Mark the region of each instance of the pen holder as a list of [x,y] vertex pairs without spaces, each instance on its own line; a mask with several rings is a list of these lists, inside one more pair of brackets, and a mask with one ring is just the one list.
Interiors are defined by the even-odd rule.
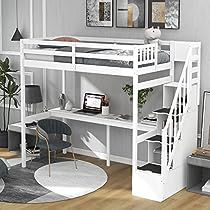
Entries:
[[109,106],[102,106],[102,115],[109,115]]

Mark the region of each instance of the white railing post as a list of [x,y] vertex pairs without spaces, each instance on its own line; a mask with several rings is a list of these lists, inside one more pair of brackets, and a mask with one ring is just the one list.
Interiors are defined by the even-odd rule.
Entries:
[[201,43],[199,43],[198,50],[198,69],[197,76],[198,80],[197,89],[197,105],[200,105],[200,83],[201,75],[200,71],[201,59]]
[[20,43],[20,63],[21,81],[21,153],[22,167],[25,168],[26,166],[26,139],[25,122],[25,75],[24,58],[24,40],[21,40]]
[[133,52],[133,71],[133,130],[132,135],[133,139],[132,144],[132,168],[133,174],[136,172],[137,168],[137,147],[138,149],[137,142],[137,137],[138,133],[137,129],[138,121],[138,73],[137,75],[138,67],[138,48],[136,47],[134,47]]
[[190,54],[188,62],[187,73],[187,103],[190,103],[190,99],[189,94],[190,96],[191,87],[192,73],[191,74],[192,70],[192,47],[190,47],[189,52]]
[[178,129],[180,129],[180,124],[182,119],[183,107],[182,109],[183,105],[181,101],[182,91],[182,87],[180,87],[180,91],[178,101]]
[[174,134],[175,131],[173,129],[173,121],[171,118],[171,121],[169,125],[169,138],[168,136],[169,139],[169,143],[168,141],[169,146],[168,153],[169,158],[170,158],[172,150],[172,137],[175,137],[175,132]]
[[186,90],[187,86],[186,81],[187,83],[186,78],[186,71],[183,78],[183,112],[186,105]]
[[174,68],[175,53],[175,42],[174,41],[170,41],[170,63],[171,61],[170,75],[172,79],[173,82],[174,80],[174,70],[175,66]]
[[76,70],[76,45],[77,44],[73,43],[72,48],[72,65],[74,70]]
[[[176,104],[174,108],[174,115],[173,113],[174,121],[174,127],[172,124],[173,128],[173,132],[175,136],[176,135],[177,127],[177,120],[176,122],[177,116],[177,101],[176,99]],[[171,123],[171,121],[169,124],[169,128]]]
[[162,180],[166,180],[165,179],[167,172],[167,130],[169,129],[164,128],[162,131],[162,145],[161,160],[161,170]]
[[155,46],[155,69],[157,69],[158,61],[158,43],[156,43]]

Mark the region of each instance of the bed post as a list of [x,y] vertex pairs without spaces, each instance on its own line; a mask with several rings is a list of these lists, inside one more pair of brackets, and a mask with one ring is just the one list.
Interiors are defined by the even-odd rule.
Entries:
[[26,166],[26,139],[25,122],[25,75],[24,58],[24,40],[20,40],[20,62],[21,80],[21,155],[22,167],[25,168]]
[[34,1],[33,3],[34,0],[30,0],[30,38],[33,38],[34,34],[34,29],[33,31],[34,27],[34,18],[33,9],[33,5]]
[[137,137],[138,133],[137,129],[138,121],[138,71],[138,48],[136,47],[134,47],[133,54],[133,117],[132,115],[133,123],[132,142],[132,190],[135,183],[135,176],[137,168],[137,147],[138,149],[137,142]]
[[[46,38],[47,34],[47,0],[42,0],[42,25],[43,23],[42,30],[42,34],[43,38]],[[46,83],[47,77],[47,72],[45,68],[43,70],[43,110],[46,106],[47,108],[47,87]]]

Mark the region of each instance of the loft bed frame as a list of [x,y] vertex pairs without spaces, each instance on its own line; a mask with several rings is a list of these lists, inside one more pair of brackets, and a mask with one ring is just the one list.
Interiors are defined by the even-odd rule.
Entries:
[[[179,123],[174,123],[173,119],[176,118],[174,114],[177,106],[177,100],[181,111],[181,97],[187,98],[187,102],[184,106],[184,112],[179,112],[179,116],[185,116],[191,104],[195,108],[192,114],[195,131],[190,137],[194,139],[197,128],[197,106],[199,105],[200,85],[200,50],[201,46],[199,42],[161,41],[161,47],[165,49],[170,55],[170,61],[162,64],[158,64],[158,44],[144,44],[144,40],[132,39],[117,39],[89,37],[77,37],[81,42],[68,42],[52,41],[40,39],[27,39],[21,40],[20,45],[21,84],[21,147],[22,167],[26,167],[26,139],[25,141],[26,132],[25,123],[27,120],[25,113],[25,68],[37,68],[57,70],[62,71],[62,92],[65,93],[65,72],[69,71],[129,77],[133,77],[133,118],[132,127],[133,133],[132,164],[132,191],[134,195],[161,201],[173,194],[184,187],[184,182],[182,177],[180,177],[181,183],[179,187],[172,186],[169,193],[164,187],[165,181],[171,171],[171,167],[175,166],[174,161],[176,147],[171,144],[178,145],[181,136],[186,123],[183,118],[179,118]],[[138,125],[138,90],[163,85],[166,96],[166,88],[171,87],[176,88],[174,97],[169,97],[169,103],[165,97],[162,104],[169,107],[171,107],[166,119],[166,126],[162,129],[159,124],[163,125],[162,118],[158,116],[159,125],[155,128],[151,129],[142,135],[138,135],[139,126]],[[161,167],[160,174],[152,173],[149,174],[138,170],[138,160],[137,156],[138,150],[138,144],[146,141],[156,134],[162,135],[162,142]],[[106,65],[100,65],[78,64],[76,58],[95,59],[101,60],[105,59],[117,61],[133,62],[132,68],[118,67],[113,67]],[[105,50],[107,49],[118,50],[128,50],[132,53],[128,55],[109,55],[105,54],[88,52],[84,53],[79,52],[78,48],[85,48]],[[179,83],[175,82],[174,77],[174,65],[176,61],[181,62],[185,62],[184,68]],[[168,71],[168,76],[157,78],[157,77],[143,82],[139,82],[139,76],[163,71]],[[139,185],[147,186],[139,180],[148,181],[150,177],[154,183],[154,188],[141,190]],[[58,49],[40,48],[36,46],[50,46],[59,47],[70,47],[71,51],[65,52]],[[70,57],[72,62],[54,62],[54,56]],[[183,152],[182,156],[188,153],[195,145],[193,142],[190,147]],[[194,91],[196,95],[192,95],[192,91],[193,85],[197,85]],[[197,68],[192,67],[195,62],[197,63]],[[191,95],[197,100],[190,100]],[[144,190],[148,191],[152,195],[148,195]],[[172,135],[174,135],[174,139],[172,142]],[[46,75],[43,81],[46,82]],[[185,164],[182,158],[182,164]],[[47,59],[50,55],[51,59]]]

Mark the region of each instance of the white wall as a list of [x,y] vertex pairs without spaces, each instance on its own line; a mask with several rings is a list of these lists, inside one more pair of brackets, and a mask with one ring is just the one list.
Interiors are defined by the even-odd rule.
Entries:
[[[47,12],[48,10],[47,22],[48,26],[47,30],[48,36],[71,35],[109,37],[132,38],[143,38],[144,29],[108,28],[86,27],[85,12],[86,0],[48,0]],[[181,23],[180,30],[162,30],[162,40],[173,40],[202,41],[202,51],[201,86],[202,90],[210,90],[210,85],[209,81],[210,75],[210,50],[209,46],[210,40],[209,32],[210,20],[209,15],[210,1],[202,0],[198,1],[194,0],[181,1]],[[67,94],[76,105],[79,106],[81,97],[80,93],[87,91],[104,92],[111,96],[111,111],[118,113],[130,113],[130,107],[128,97],[120,90],[124,84],[133,80],[121,77],[114,77],[98,75],[78,74],[68,73],[68,82]],[[96,151],[104,151],[103,147],[99,146],[105,143],[105,128],[101,126],[88,125],[84,123],[70,122],[74,133],[75,145],[82,148],[89,146],[97,145]],[[14,0],[3,0],[3,41],[3,46],[5,50],[18,49],[18,44],[10,41],[15,28],[15,23],[14,12]],[[112,154],[119,155],[126,157],[131,157],[131,132],[123,129],[111,129],[111,136],[112,140],[111,142]],[[48,96],[48,103],[49,107],[56,106],[61,88],[61,74],[50,71],[47,78]],[[29,37],[29,0],[19,0],[19,24],[24,37]],[[146,112],[153,109],[161,106],[161,101],[162,95],[161,88],[156,88],[145,107]],[[35,0],[35,37],[41,36],[42,23],[41,22],[42,17],[41,10],[41,0]],[[36,70],[35,81],[41,84],[40,70]],[[18,67],[18,58],[11,57],[12,65]],[[84,142],[79,141],[85,135]]]

